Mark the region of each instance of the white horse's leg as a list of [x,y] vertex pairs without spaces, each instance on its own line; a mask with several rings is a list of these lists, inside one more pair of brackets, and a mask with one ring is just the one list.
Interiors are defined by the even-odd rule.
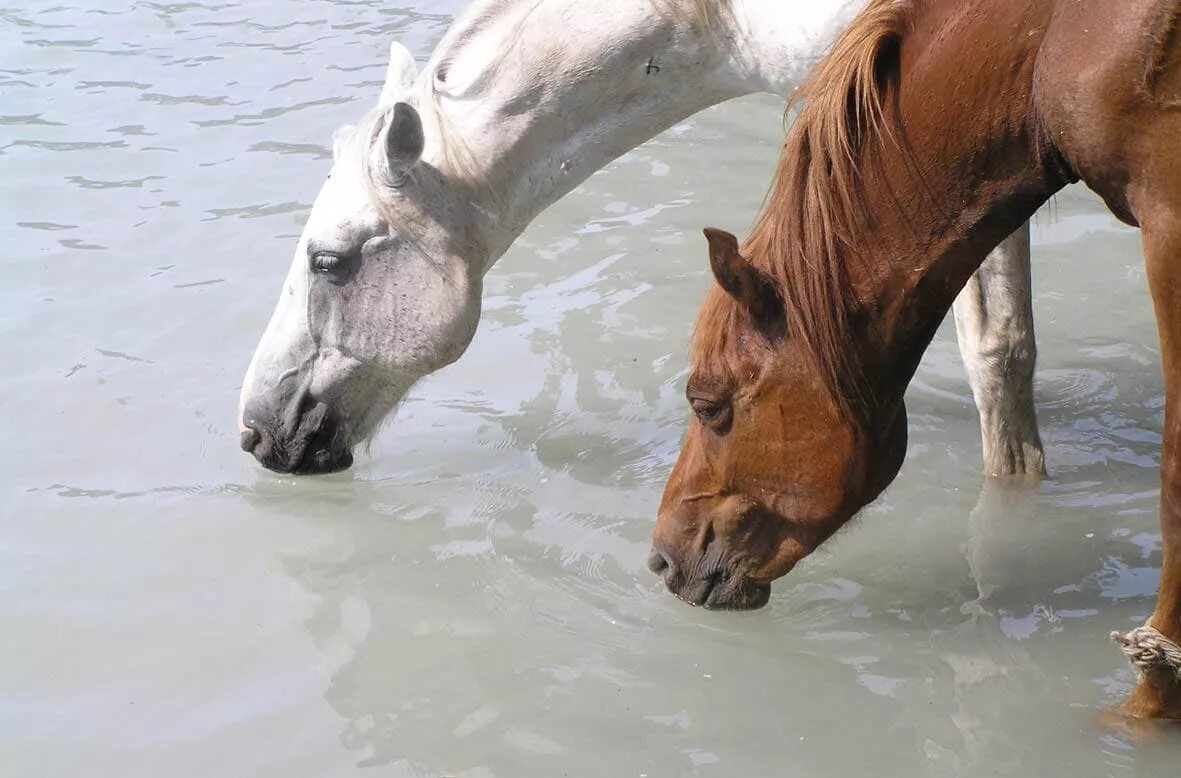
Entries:
[[1024,475],[1040,477],[1045,475],[1044,453],[1038,430],[1033,394],[1033,378],[1036,356],[1031,296],[1029,227],[1027,223],[1003,242],[991,253],[956,299],[953,307],[959,346],[980,417],[983,445],[984,471],[989,476]]

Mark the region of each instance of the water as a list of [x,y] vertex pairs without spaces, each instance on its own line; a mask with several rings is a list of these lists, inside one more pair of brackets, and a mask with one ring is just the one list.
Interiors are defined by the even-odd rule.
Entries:
[[375,100],[393,34],[424,58],[461,4],[456,0],[410,5],[328,0],[65,6],[32,0],[0,12],[0,156],[5,282],[0,288],[3,424],[0,531],[0,774],[7,776],[499,776],[1161,776],[1175,774],[1181,740],[1167,733],[1144,744],[1097,727],[1096,716],[1127,693],[1132,679],[1106,632],[1139,624],[1151,610],[1159,569],[1156,486],[1163,392],[1137,234],[1116,224],[1087,193],[1072,188],[1039,216],[1034,252],[1041,363],[1037,395],[1053,479],[1031,493],[981,489],[977,425],[950,328],[945,325],[912,390],[910,458],[895,487],[857,523],[776,587],[769,608],[750,614],[705,613],[670,598],[643,566],[655,509],[684,424],[685,339],[707,279],[700,226],[749,227],[771,171],[780,131],[776,101],[756,98],[709,111],[619,161],[541,217],[488,277],[485,321],[466,358],[422,386],[352,473],[306,481],[267,474],[237,449],[236,390],[284,275],[301,223],[326,169],[331,132]]

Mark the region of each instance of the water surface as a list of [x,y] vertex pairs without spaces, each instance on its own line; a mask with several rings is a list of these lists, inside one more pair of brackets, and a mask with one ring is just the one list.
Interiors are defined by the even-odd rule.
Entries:
[[365,111],[379,92],[388,40],[399,35],[423,61],[461,2],[395,4],[333,0],[62,5],[32,0],[0,10],[0,161],[5,281],[0,287],[3,426],[0,529],[0,774],[16,776],[499,776],[1166,776],[1181,762],[1178,737],[1141,745],[1096,727],[1095,717],[1129,690],[1132,677],[1106,633],[1140,624],[1151,611],[1160,562],[1156,509],[1163,388],[1137,233],[1119,226],[1087,192],[1071,188],[1040,214],[1034,235],[1036,306],[1041,352],[1038,398],[1052,479],[1036,490],[982,489],[977,421],[948,322],[929,353],[910,394],[911,453],[897,484],[856,523],[775,588],[769,608],[750,614],[711,614],[676,602],[643,567],[656,506],[683,429],[686,338],[707,278],[701,225],[745,231],[761,202],[782,133],[775,99],[748,99],[710,110],[626,156],[542,216],[487,278],[485,318],[466,358],[422,385],[351,473],[307,480],[268,474],[238,450],[234,418],[239,382],[270,312],[311,200],[328,169],[331,131]]

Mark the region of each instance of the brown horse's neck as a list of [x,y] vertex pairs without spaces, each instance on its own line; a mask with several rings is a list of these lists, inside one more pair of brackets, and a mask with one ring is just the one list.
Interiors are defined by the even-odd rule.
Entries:
[[[865,253],[850,263],[851,282],[864,306],[859,340],[867,360],[867,376],[880,411],[896,408],[924,352],[959,291],[992,248],[1026,221],[1044,201],[1070,180],[1038,119],[1034,87],[1037,56],[1053,3],[1016,0],[989,3],[989,14],[979,12],[979,2],[931,0],[917,4],[911,28],[900,49],[898,64],[901,75],[885,90],[886,120],[895,126],[895,138],[867,151],[862,161],[868,220],[859,242]],[[946,41],[972,41],[973,51]]]

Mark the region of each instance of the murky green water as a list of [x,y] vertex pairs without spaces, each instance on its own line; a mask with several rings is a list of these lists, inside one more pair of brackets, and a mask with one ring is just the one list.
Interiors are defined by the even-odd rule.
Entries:
[[0,774],[7,776],[499,776],[1170,776],[1181,762],[1181,738],[1141,746],[1097,728],[1096,715],[1127,692],[1132,678],[1106,632],[1139,624],[1150,611],[1159,571],[1156,493],[1162,386],[1137,234],[1118,226],[1087,193],[1071,189],[1039,217],[1034,251],[1041,366],[1037,392],[1053,479],[1032,493],[981,489],[977,422],[948,325],[932,349],[910,394],[911,451],[899,482],[858,522],[776,587],[769,608],[750,614],[703,613],[671,598],[644,564],[655,509],[684,424],[685,341],[707,278],[700,226],[749,227],[769,178],[781,132],[776,100],[754,98],[708,112],[617,162],[540,218],[488,278],[485,320],[466,358],[423,385],[350,474],[301,481],[265,473],[237,449],[236,390],[270,311],[303,218],[327,167],[331,132],[376,99],[392,35],[425,57],[460,2],[200,2],[19,6],[0,10],[0,210],[6,236],[0,302],[3,415],[0,490]]

